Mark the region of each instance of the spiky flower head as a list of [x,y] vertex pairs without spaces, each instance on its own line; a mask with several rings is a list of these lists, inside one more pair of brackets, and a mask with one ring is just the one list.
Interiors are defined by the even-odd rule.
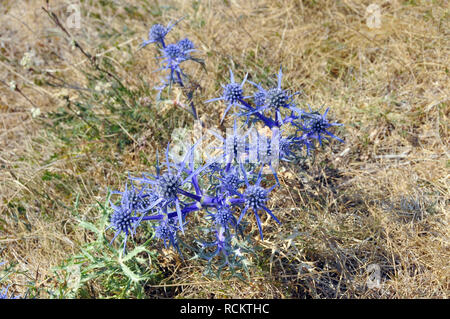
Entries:
[[140,217],[132,216],[133,210],[128,196],[129,194],[127,186],[125,190],[122,194],[121,202],[118,206],[114,205],[110,200],[110,205],[113,210],[113,212],[110,218],[110,226],[106,229],[113,228],[117,231],[111,241],[111,243],[116,239],[119,234],[124,233],[125,235],[123,243],[124,245],[124,253],[126,249],[126,244],[128,236],[133,233],[133,227],[137,225],[136,223]]
[[248,187],[244,193],[245,203],[246,206],[256,211],[260,209],[264,206],[266,205],[267,199],[267,190],[260,186],[255,185],[251,185],[253,186]]
[[221,123],[228,111],[234,106],[240,104],[241,101],[249,97],[244,97],[243,92],[243,86],[247,78],[247,74],[241,84],[235,83],[234,74],[230,68],[230,82],[226,85],[222,85],[223,89],[223,92],[222,96],[206,101],[207,103],[219,100],[223,100],[227,103],[227,107],[221,119]]
[[179,187],[182,185],[182,181],[181,181],[179,176],[177,175],[166,172],[160,176],[157,182],[157,190],[159,194],[159,196],[165,199],[172,199],[176,198],[179,191]]
[[224,89],[223,97],[225,101],[229,103],[234,104],[239,102],[239,100],[243,98],[243,91],[242,86],[236,83],[230,83],[225,86]]
[[263,188],[260,184],[262,179],[262,167],[259,173],[256,182],[252,185],[249,184],[246,171],[242,163],[240,167],[243,173],[246,186],[246,189],[243,195],[241,195],[244,201],[245,206],[238,220],[238,225],[249,210],[253,210],[256,219],[260,234],[262,240],[263,236],[261,221],[257,211],[264,211],[270,215],[278,224],[282,224],[281,223],[272,212],[266,205],[268,198],[268,194],[278,185],[275,185],[268,189]]
[[153,41],[154,42],[159,41],[159,42],[163,41],[165,37],[169,31],[168,28],[167,28],[160,24],[156,24],[152,26],[149,31],[149,40]]
[[170,22],[166,27],[160,24],[154,24],[150,29],[148,35],[148,40],[144,40],[142,44],[141,43],[141,47],[145,47],[147,45],[151,43],[158,43],[162,45],[162,47],[165,47],[165,38],[166,36],[171,30],[181,19],[174,23]]
[[288,96],[285,91],[280,88],[271,88],[267,93],[265,102],[268,109],[278,109],[282,107],[285,107],[288,102],[289,97]]
[[179,45],[175,44],[169,44],[163,49],[164,55],[167,59],[172,61],[175,62],[182,60],[184,57],[183,51],[181,47]]
[[130,206],[127,206],[121,205],[119,206],[115,206],[112,214],[110,220],[111,226],[115,228],[118,233],[123,232],[127,234],[131,232],[134,221],[132,217],[132,210]]
[[240,177],[238,171],[236,170],[231,170],[223,174],[225,175],[221,178],[221,182],[220,186],[225,190],[232,194],[236,193],[243,181]]
[[183,53],[187,53],[193,50],[194,48],[195,47],[193,42],[187,38],[185,38],[177,42],[178,47],[179,46]]
[[294,126],[296,126],[304,132],[306,138],[311,139],[315,139],[319,141],[320,145],[322,145],[322,139],[328,139],[333,138],[343,143],[344,141],[330,132],[328,129],[333,126],[340,126],[343,124],[337,123],[330,123],[326,117],[330,108],[327,108],[323,115],[313,112],[310,107],[310,113],[303,112],[302,116],[303,124],[299,124],[298,122],[292,122]]
[[225,228],[227,227],[229,223],[232,223],[234,217],[231,209],[229,205],[224,205],[217,208],[217,212],[214,217],[215,221],[216,224]]
[[161,220],[159,224],[155,228],[155,237],[163,241],[165,249],[169,246],[170,246],[179,250],[178,245],[176,232],[180,229],[178,225],[176,225],[176,221],[173,217],[169,219],[165,218],[165,219]]
[[172,28],[169,23],[168,27],[164,27],[163,25],[159,24],[154,24],[150,29],[148,35],[148,40],[144,40],[142,44],[141,43],[141,47],[144,47],[151,43],[156,43],[154,42],[160,43],[164,48],[164,41],[167,34],[170,30]]
[[257,108],[264,106],[266,99],[267,92],[264,90],[258,90],[258,91],[254,93],[253,98],[254,103]]

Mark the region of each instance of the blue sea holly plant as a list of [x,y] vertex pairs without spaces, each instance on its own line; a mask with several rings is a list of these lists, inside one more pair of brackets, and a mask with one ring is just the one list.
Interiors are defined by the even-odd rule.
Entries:
[[[340,123],[332,122],[327,119],[329,107],[323,114],[308,107],[307,111],[298,105],[296,98],[300,96],[300,92],[292,92],[283,87],[283,72],[280,66],[274,85],[265,86],[248,80],[247,73],[240,82],[230,68],[228,83],[222,84],[222,91],[218,97],[206,99],[206,103],[222,103],[224,111],[219,122],[224,122],[230,116],[234,127],[224,138],[220,133],[212,133],[222,145],[214,149],[218,154],[203,161],[194,156],[201,146],[200,140],[188,149],[184,157],[170,158],[170,144],[165,148],[163,164],[161,164],[157,153],[155,166],[152,172],[144,172],[135,176],[129,175],[121,191],[112,191],[115,198],[110,204],[110,228],[114,229],[112,241],[120,237],[125,252],[129,236],[134,236],[144,223],[150,223],[152,227],[142,228],[153,231],[148,233],[164,247],[185,255],[184,251],[190,251],[191,258],[205,259],[207,273],[218,273],[228,268],[233,274],[246,269],[250,263],[249,255],[259,247],[250,240],[253,228],[261,241],[265,239],[262,218],[276,226],[282,227],[283,217],[276,209],[271,208],[271,198],[278,187],[282,187],[277,174],[277,168],[281,165],[309,156],[311,150],[325,147],[326,142],[334,141],[343,142],[333,131]],[[169,45],[166,37],[175,24],[166,26],[154,25],[150,30],[149,37],[142,46],[155,42],[161,49],[163,67],[159,70],[168,72],[166,78],[169,83],[184,86],[187,77],[181,67],[182,63],[191,59],[195,46],[187,37]],[[263,174],[266,168],[270,169],[268,174]],[[192,114],[196,118],[194,107]]]
[[166,27],[160,24],[156,24],[151,27],[148,34],[148,39],[141,43],[140,48],[144,48],[150,44],[155,44],[160,52],[157,57],[160,61],[161,67],[154,72],[162,71],[165,73],[159,85],[154,88],[158,90],[157,100],[162,101],[161,94],[167,87],[169,90],[174,86],[178,86],[183,90],[193,116],[197,121],[198,115],[193,99],[194,92],[199,86],[197,82],[191,77],[183,71],[183,67],[186,61],[193,61],[200,64],[206,70],[203,60],[191,54],[196,51],[194,43],[188,38],[184,38],[169,44],[167,37],[169,33],[182,19],[173,23],[169,23]]

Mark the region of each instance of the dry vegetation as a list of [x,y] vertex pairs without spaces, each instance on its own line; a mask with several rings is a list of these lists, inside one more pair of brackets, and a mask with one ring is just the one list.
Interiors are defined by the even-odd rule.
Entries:
[[[99,61],[107,61],[130,89],[138,91],[143,79],[152,87],[158,82],[154,49],[136,50],[152,23],[165,23],[187,15],[170,36],[190,36],[206,63],[207,73],[195,67],[191,71],[202,88],[198,98],[198,112],[208,125],[216,126],[224,109],[220,103],[203,105],[199,102],[216,96],[231,65],[240,79],[247,71],[256,79],[276,73],[279,65],[283,65],[285,87],[305,92],[298,100],[300,105],[329,106],[331,118],[346,125],[337,131],[346,144],[333,143],[303,170],[291,165],[280,174],[282,184],[269,204],[283,223],[280,228],[271,220],[264,221],[266,240],[258,240],[256,228],[252,230],[261,249],[247,281],[213,279],[201,276],[202,261],[182,261],[170,252],[157,258],[166,272],[160,282],[148,284],[146,291],[149,297],[284,298],[447,298],[450,286],[449,251],[449,159],[448,155],[450,34],[448,1],[357,1],[313,0],[259,1],[144,1],[82,1],[82,28],[70,30],[74,38]],[[171,134],[166,130],[191,122],[189,115],[175,106],[157,110],[158,119],[133,132],[128,132],[124,123],[119,134],[131,135],[129,143],[116,148],[109,135],[86,139],[88,132],[76,133],[69,144],[51,128],[57,119],[48,114],[72,105],[84,97],[85,88],[102,89],[103,81],[94,78],[89,82],[84,74],[92,66],[41,8],[46,1],[5,0],[0,6],[0,259],[16,265],[2,285],[10,282],[13,291],[24,294],[30,283],[45,290],[58,289],[53,269],[78,252],[80,246],[92,240],[92,234],[77,227],[80,220],[95,222],[98,218],[97,201],[104,202],[107,188],[120,188],[129,172],[143,172],[154,159],[155,150],[164,148]],[[367,288],[367,266],[380,264],[383,284],[377,289]],[[366,9],[373,2],[381,7],[381,28],[368,28]],[[49,1],[49,8],[61,17],[67,16],[66,1]],[[94,280],[88,285],[90,297],[107,297],[100,282]],[[158,108],[153,102],[155,91],[139,97],[142,108]],[[29,52],[34,54],[29,63],[22,58]],[[70,130],[70,122],[58,128]],[[16,89],[11,91],[11,81],[16,81]],[[120,117],[111,116],[110,121],[121,121]],[[101,95],[94,103],[102,105]]]

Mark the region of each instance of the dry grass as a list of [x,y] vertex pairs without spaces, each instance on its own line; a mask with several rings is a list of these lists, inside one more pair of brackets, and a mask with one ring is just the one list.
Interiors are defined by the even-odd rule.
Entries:
[[[449,199],[448,117],[449,113],[449,14],[447,1],[293,1],[174,1],[166,7],[141,1],[118,0],[104,6],[83,4],[82,30],[74,30],[73,35],[90,53],[99,54],[98,59],[109,59],[129,87],[139,86],[138,74],[152,85],[158,82],[153,50],[135,50],[154,22],[166,23],[184,15],[188,16],[173,33],[174,38],[188,34],[206,60],[207,74],[199,68],[191,69],[202,88],[202,100],[216,96],[230,64],[240,78],[248,71],[256,80],[277,72],[279,65],[283,64],[284,86],[305,92],[299,103],[331,106],[330,116],[346,125],[338,133],[347,143],[335,144],[310,164],[306,173],[291,165],[280,174],[284,186],[275,193],[270,208],[276,210],[283,224],[280,228],[270,220],[265,221],[266,240],[258,243],[263,249],[259,266],[252,270],[249,282],[212,280],[201,276],[201,262],[182,262],[170,255],[161,259],[172,271],[165,282],[172,282],[172,296],[184,297],[251,298],[447,298],[450,286],[448,221]],[[120,153],[113,147],[103,149],[104,153],[91,152],[100,141],[85,141],[70,149],[45,127],[47,113],[65,105],[64,95],[73,102],[79,98],[80,90],[38,84],[49,77],[42,70],[52,70],[69,85],[83,87],[87,84],[82,72],[90,63],[76,50],[70,50],[70,43],[40,8],[44,1],[3,1],[1,6],[0,67],[0,259],[16,263],[18,272],[8,278],[16,291],[24,293],[27,281],[34,280],[42,287],[56,286],[51,269],[75,253],[78,247],[90,239],[89,235],[76,229],[77,219],[95,220],[95,200],[104,201],[106,185],[115,189],[123,182],[127,171],[138,172],[146,167],[133,144]],[[199,114],[208,125],[216,125],[224,105],[199,105]],[[378,289],[367,288],[367,265],[377,263],[382,269],[382,286]],[[366,7],[372,3],[379,4],[382,14],[380,28],[370,29],[366,24]],[[150,129],[138,137],[147,137],[148,143],[139,146],[152,160],[155,149],[162,149]],[[35,65],[23,67],[20,63],[25,53],[32,50],[36,53]],[[52,10],[64,15],[64,1],[50,1]],[[80,216],[74,217],[72,206],[78,193]],[[31,116],[31,107],[42,110],[41,122]],[[148,287],[150,296],[163,295],[160,287]],[[12,91],[7,87],[14,80],[19,90]],[[52,174],[63,176],[64,183],[57,178],[46,178]],[[116,162],[102,161],[104,157],[116,158]]]

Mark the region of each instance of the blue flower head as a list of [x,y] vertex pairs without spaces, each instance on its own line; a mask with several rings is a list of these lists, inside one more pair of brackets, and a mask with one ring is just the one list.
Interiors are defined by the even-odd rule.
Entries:
[[159,197],[157,195],[153,190],[148,187],[141,187],[139,190],[131,181],[131,189],[126,188],[127,193],[118,191],[113,191],[112,194],[119,194],[128,198],[129,203],[131,208],[134,212],[144,212],[148,211],[148,208],[158,201]]
[[192,41],[187,38],[185,38],[181,40],[177,43],[178,46],[185,55],[187,55],[194,50],[194,46],[195,47]]
[[228,228],[230,223],[231,224],[236,225],[236,221],[233,215],[231,207],[228,205],[222,205],[217,208],[217,211],[214,217],[215,224],[226,229]]
[[199,201],[201,196],[185,191],[182,187],[189,183],[194,183],[195,177],[202,171],[208,167],[208,165],[202,166],[194,170],[191,161],[193,158],[191,155],[198,143],[198,141],[186,154],[183,160],[179,163],[169,163],[169,144],[168,144],[165,155],[167,172],[161,173],[158,159],[156,166],[156,175],[143,176],[142,178],[134,178],[132,179],[143,183],[151,185],[156,192],[161,201],[161,207],[166,210],[169,208],[173,208],[177,211],[178,221],[184,235],[183,222],[183,215],[180,207],[185,203],[181,200],[180,196],[184,196]]
[[230,166],[229,169],[225,170],[221,172],[221,177],[218,178],[220,182],[219,186],[218,184],[218,189],[220,189],[222,194],[225,194],[234,195],[238,194],[238,190],[241,186],[241,185],[244,181],[240,175],[239,170],[237,166]]
[[177,235],[177,231],[181,228],[176,224],[176,220],[173,218],[164,218],[155,228],[155,237],[163,241],[165,248],[170,247],[176,248],[180,252],[178,245]]
[[[148,194],[144,196],[141,192],[137,193],[135,191],[134,184],[132,190],[128,189],[128,184],[123,192],[114,191],[112,194],[120,194],[122,195],[120,204],[117,206],[110,201],[110,205],[113,210],[113,212],[110,218],[110,226],[106,229],[113,228],[117,231],[111,241],[111,243],[122,233],[126,234],[125,235],[123,243],[125,253],[128,236],[133,233],[147,211],[151,211],[153,208],[161,203],[162,199],[158,198],[153,195]],[[137,216],[138,213],[143,213],[141,217]]]
[[329,129],[331,127],[344,125],[340,123],[330,123],[326,118],[329,108],[327,108],[323,115],[316,113],[312,112],[310,107],[310,113],[303,112],[302,118],[303,120],[303,124],[296,122],[292,122],[293,125],[299,128],[304,134],[306,138],[318,140],[320,145],[322,145],[322,139],[328,139],[333,138],[343,143],[344,141],[330,132]]
[[207,103],[220,100],[224,100],[227,104],[227,107],[221,119],[222,123],[228,111],[234,106],[239,106],[242,100],[249,97],[244,97],[243,92],[243,86],[247,78],[247,74],[241,84],[236,83],[234,77],[232,70],[230,68],[230,83],[226,85],[222,85],[223,89],[223,93],[220,97],[208,100],[205,102]]
[[166,57],[167,61],[174,62],[172,63],[177,63],[181,60],[182,60],[184,56],[183,51],[180,46],[179,46],[176,44],[169,44],[163,49],[162,50],[164,54],[164,57]]
[[162,42],[167,34],[170,30],[169,28],[163,27],[165,26],[158,24],[154,24],[149,31],[149,40],[153,42]]
[[123,193],[120,205],[118,206],[114,205],[110,200],[110,205],[113,209],[113,212],[110,218],[110,225],[108,229],[112,227],[117,231],[111,241],[111,243],[117,238],[120,233],[125,233],[124,243],[124,251],[125,253],[127,238],[132,232],[137,218],[133,218],[132,214],[133,210],[131,203],[129,199],[129,193],[127,188]]
[[266,205],[268,199],[268,195],[277,185],[272,186],[271,188],[267,190],[260,185],[262,178],[262,167],[258,175],[257,180],[254,185],[250,185],[247,178],[247,173],[243,165],[241,164],[241,169],[243,173],[246,186],[246,189],[243,195],[241,195],[245,202],[244,201],[245,206],[238,220],[238,225],[247,212],[251,209],[256,217],[258,227],[261,238],[263,240],[263,235],[260,217],[259,218],[258,211],[264,211],[270,215],[278,224],[282,224],[281,223],[272,212]]
[[163,25],[159,24],[154,24],[150,29],[148,35],[148,40],[144,40],[142,44],[141,43],[141,47],[144,47],[151,43],[160,43],[164,48],[165,46],[165,38],[166,36],[171,30],[181,19],[173,23],[169,23],[166,28]]
[[292,101],[293,96],[301,93],[297,92],[291,94],[286,90],[282,89],[281,82],[282,84],[282,67],[280,67],[279,72],[277,78],[277,86],[266,90],[259,84],[248,81],[253,85],[259,90],[255,93],[254,92],[253,98],[256,108],[256,109],[243,115],[247,116],[257,112],[272,112],[275,116],[275,122],[280,126],[283,122],[281,115],[280,108],[286,108],[292,110],[297,110],[297,109]]
[[253,98],[254,103],[257,108],[260,108],[264,106],[266,100],[267,92],[263,88],[258,85],[259,89],[258,91],[254,93]]

